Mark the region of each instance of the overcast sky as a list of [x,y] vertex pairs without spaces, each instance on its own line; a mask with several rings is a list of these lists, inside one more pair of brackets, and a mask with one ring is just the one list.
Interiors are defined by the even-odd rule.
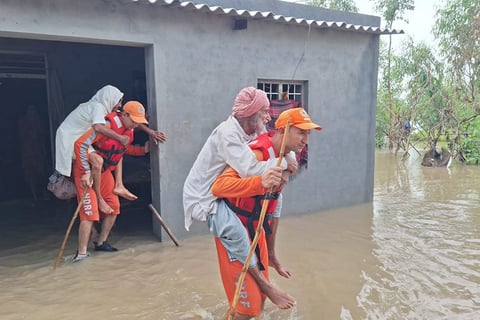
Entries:
[[[406,35],[410,36],[417,42],[423,41],[432,46],[434,46],[434,37],[431,31],[434,22],[436,10],[441,3],[441,0],[415,0],[415,11],[409,11],[406,16],[409,22],[408,24],[401,21],[394,22],[394,28],[404,30],[405,35],[398,35],[400,41],[394,41],[394,46],[399,45],[401,41],[400,39],[406,39]],[[354,1],[359,9],[359,13],[369,14],[379,16],[379,14],[375,12],[373,2],[370,0],[354,0]],[[305,3],[305,0],[282,0],[286,1],[298,3]],[[385,27],[384,23],[382,21],[382,27]]]
[[[435,18],[435,13],[441,1],[437,0],[415,0],[415,10],[409,12],[406,16],[408,20],[408,24],[401,21],[394,22],[394,29],[403,29],[406,35],[410,36],[417,42],[423,41],[433,46],[434,37],[431,32]],[[370,0],[354,0],[358,8],[360,13],[379,15],[374,10],[373,2]],[[384,26],[383,22],[381,26]],[[401,34],[399,37],[403,37]]]

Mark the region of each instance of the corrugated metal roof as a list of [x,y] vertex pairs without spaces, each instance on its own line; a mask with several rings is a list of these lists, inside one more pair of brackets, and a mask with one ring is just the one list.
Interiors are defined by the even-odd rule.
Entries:
[[156,3],[167,6],[179,8],[186,10],[217,14],[241,18],[256,19],[264,19],[279,23],[310,26],[316,28],[329,28],[354,32],[360,32],[383,35],[386,34],[403,34],[404,30],[391,29],[362,25],[357,25],[339,21],[334,21],[312,20],[308,19],[291,17],[282,15],[277,15],[272,12],[266,11],[258,11],[244,10],[232,8],[224,8],[220,6],[212,6],[205,4],[196,4],[190,1],[172,0],[129,0],[135,2],[139,2],[144,1],[152,4]]

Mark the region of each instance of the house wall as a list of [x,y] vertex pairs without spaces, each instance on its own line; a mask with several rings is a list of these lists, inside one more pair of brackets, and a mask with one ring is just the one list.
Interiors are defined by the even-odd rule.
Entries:
[[[153,202],[178,238],[188,236],[183,226],[182,187],[190,168],[207,137],[215,126],[229,115],[235,95],[244,86],[255,86],[258,78],[285,80],[292,79],[296,65],[295,79],[308,81],[308,109],[312,119],[323,126],[323,132],[311,132],[308,169],[298,174],[290,183],[284,193],[284,215],[301,214],[372,201],[373,183],[375,115],[378,49],[379,35],[312,28],[268,22],[261,20],[249,20],[247,30],[232,31],[232,17],[181,10],[147,2],[109,1],[94,0],[90,1],[30,0],[4,0],[0,5],[0,36],[139,46],[146,48],[149,105],[157,105],[151,111],[152,126],[167,132],[168,142],[152,149],[152,184]],[[203,223],[195,223],[189,235],[207,232]],[[378,23],[377,18],[372,18],[372,25]]]

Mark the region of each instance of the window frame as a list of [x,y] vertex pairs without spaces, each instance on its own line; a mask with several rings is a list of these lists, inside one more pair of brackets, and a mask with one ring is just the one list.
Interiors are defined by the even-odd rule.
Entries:
[[266,92],[269,100],[282,100],[282,94],[288,87],[288,100],[294,100],[298,102],[300,107],[301,106],[307,110],[308,100],[307,102],[308,81],[296,80],[284,80],[262,79],[257,79],[257,88]]

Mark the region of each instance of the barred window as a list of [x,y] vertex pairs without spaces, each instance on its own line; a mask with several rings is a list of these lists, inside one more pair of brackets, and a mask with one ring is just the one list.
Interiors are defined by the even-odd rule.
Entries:
[[269,99],[272,100],[292,100],[297,101],[298,105],[306,108],[306,95],[305,93],[306,81],[289,81],[267,80],[257,80],[257,88],[262,90],[266,92]]

